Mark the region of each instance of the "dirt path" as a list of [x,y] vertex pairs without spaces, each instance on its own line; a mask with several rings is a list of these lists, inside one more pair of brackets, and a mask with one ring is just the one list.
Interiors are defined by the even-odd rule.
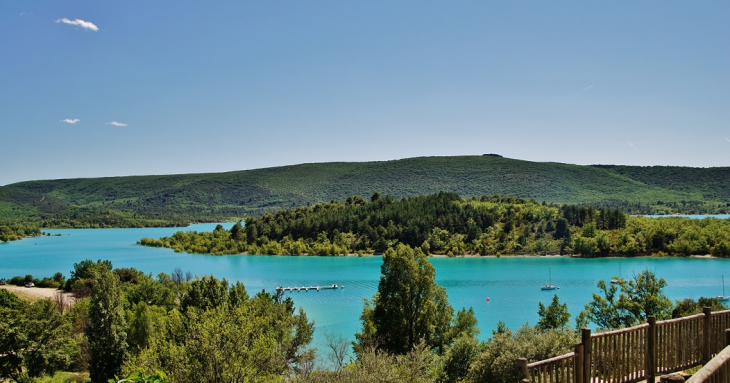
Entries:
[[55,299],[57,295],[63,295],[66,300],[69,301],[69,304],[73,304],[75,300],[71,294],[60,290],[49,288],[37,288],[35,287],[31,288],[9,285],[3,285],[5,286],[0,286],[0,288],[5,289],[23,298],[33,301],[41,299]]

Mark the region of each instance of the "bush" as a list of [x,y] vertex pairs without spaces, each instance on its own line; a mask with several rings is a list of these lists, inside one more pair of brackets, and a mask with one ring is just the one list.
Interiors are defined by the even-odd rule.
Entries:
[[498,332],[484,345],[485,350],[474,358],[467,378],[468,382],[498,382],[511,383],[517,381],[517,358],[527,358],[529,362],[543,360],[567,353],[573,350],[574,344],[579,342],[578,333],[571,330],[558,330],[542,331],[526,325],[519,329],[514,334],[508,329],[502,332]]

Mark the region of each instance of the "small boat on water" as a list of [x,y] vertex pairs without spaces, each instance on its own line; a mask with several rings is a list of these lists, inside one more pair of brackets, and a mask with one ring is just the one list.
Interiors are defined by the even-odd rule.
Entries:
[[619,264],[619,270],[618,277],[613,279],[611,279],[610,283],[615,284],[616,284],[623,280],[621,277],[621,264]]
[[549,268],[549,282],[548,284],[541,287],[541,290],[552,290],[559,289],[559,287],[552,285],[551,280],[551,268]]
[[722,283],[723,293],[721,296],[717,296],[716,299],[721,302],[726,302],[730,301],[730,296],[726,296],[725,294],[724,279],[724,274],[722,277]]

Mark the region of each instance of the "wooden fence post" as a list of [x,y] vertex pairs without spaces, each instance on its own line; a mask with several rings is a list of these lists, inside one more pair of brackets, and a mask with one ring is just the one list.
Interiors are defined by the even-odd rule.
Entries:
[[574,383],[584,383],[583,369],[584,365],[584,344],[577,344],[574,351],[576,356],[574,360],[574,375],[575,379]]
[[527,360],[526,358],[519,358],[518,361],[518,368],[517,373],[518,383],[528,383],[530,382],[529,377],[529,373],[527,365],[528,365]]
[[583,376],[582,383],[589,383],[591,380],[591,361],[592,357],[591,340],[591,332],[590,328],[583,328],[581,332],[581,343],[583,346],[583,358],[583,366],[582,370]]
[[649,326],[647,329],[647,339],[646,362],[646,370],[647,382],[653,382],[656,380],[657,364],[657,339],[656,317],[652,315],[647,317]]
[[725,334],[726,346],[730,346],[730,329],[726,329],[725,332]]
[[705,365],[711,358],[711,320],[711,307],[703,307],[704,318],[703,319],[703,325],[702,348],[702,361]]

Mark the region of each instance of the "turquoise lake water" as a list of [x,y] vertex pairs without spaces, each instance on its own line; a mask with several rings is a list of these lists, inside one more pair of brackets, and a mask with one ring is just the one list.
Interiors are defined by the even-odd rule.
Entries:
[[646,215],[646,217],[653,218],[679,217],[685,217],[695,219],[702,219],[710,217],[712,218],[725,219],[730,219],[730,214],[703,215],[689,214],[691,215]]
[[[345,289],[287,293],[315,322],[316,328],[314,345],[324,352],[324,334],[329,332],[353,339],[360,326],[359,318],[364,298],[369,298],[376,292],[380,273],[381,258],[376,256],[364,257],[214,256],[183,254],[167,249],[138,246],[135,242],[143,237],[157,238],[171,235],[181,228],[145,228],[141,229],[90,229],[46,230],[63,236],[40,237],[0,244],[0,277],[31,274],[42,278],[59,271],[68,277],[74,263],[87,259],[110,259],[116,267],[134,267],[147,273],[171,272],[177,266],[196,275],[209,275],[243,282],[251,294],[261,290],[273,291],[276,286],[343,285]],[[526,323],[533,325],[537,322],[538,303],[549,304],[555,293],[567,304],[574,317],[591,298],[592,293],[597,292],[596,283],[599,279],[609,280],[621,270],[623,277],[628,277],[647,268],[669,282],[665,292],[672,300],[687,298],[712,297],[722,294],[721,276],[730,274],[730,259],[670,258],[614,258],[586,259],[562,257],[430,258],[437,271],[437,282],[446,289],[453,308],[474,307],[478,320],[482,338],[486,339],[501,319],[512,329]],[[192,225],[182,230],[212,231],[216,224]],[[549,269],[552,275],[552,284],[559,286],[560,290],[542,291],[539,287],[548,283]]]

